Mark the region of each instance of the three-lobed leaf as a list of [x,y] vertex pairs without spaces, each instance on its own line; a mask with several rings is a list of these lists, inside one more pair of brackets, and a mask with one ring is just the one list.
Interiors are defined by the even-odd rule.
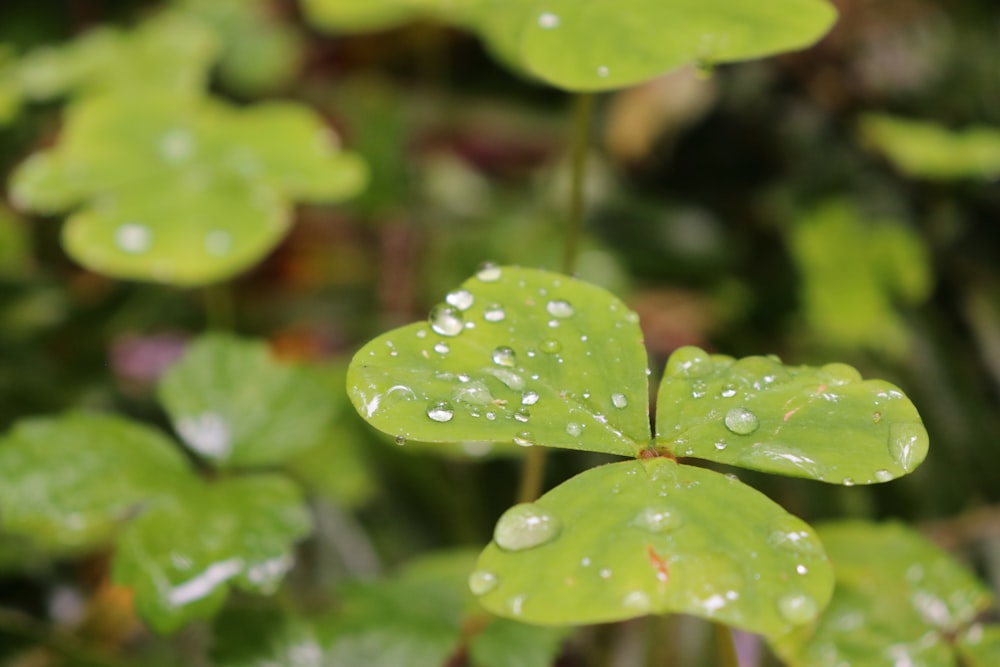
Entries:
[[673,612],[691,614],[766,635],[782,634],[813,619],[829,600],[834,579],[823,548],[812,529],[760,493],[730,477],[659,457],[592,468],[551,490],[534,503],[514,506],[498,521],[493,542],[482,553],[469,584],[486,608],[498,614],[536,624],[575,624],[609,622],[645,615]]
[[399,438],[433,442],[500,441],[633,455],[648,446],[649,434],[646,358],[637,316],[619,300],[603,289],[554,273],[522,268],[487,266],[432,310],[428,323],[408,325],[373,339],[355,355],[348,372],[348,390],[354,406],[371,425]]
[[927,433],[914,406],[898,388],[883,380],[863,380],[855,369],[844,364],[829,364],[818,368],[785,366],[775,357],[752,356],[737,360],[724,355],[713,355],[692,346],[676,350],[669,360],[657,400],[657,446],[677,456],[689,456],[747,468],[849,485],[886,482],[910,472],[925,459],[928,446]]

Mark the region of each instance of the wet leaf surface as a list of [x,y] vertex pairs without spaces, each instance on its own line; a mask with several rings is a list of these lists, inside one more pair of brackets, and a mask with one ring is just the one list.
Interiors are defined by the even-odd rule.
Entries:
[[691,614],[766,635],[782,634],[813,620],[832,594],[833,575],[820,542],[807,525],[758,492],[725,475],[659,458],[612,464],[589,470],[552,489],[533,504],[514,506],[498,520],[494,540],[481,555],[469,586],[488,610],[507,617],[538,624],[576,624],[609,622],[647,615],[673,612]]
[[349,394],[356,409],[370,424],[404,441],[410,439],[435,442],[499,441],[632,455],[646,447],[649,438],[646,356],[636,315],[607,291],[561,275],[532,269],[489,266],[464,283],[431,311],[429,322],[402,327],[372,340],[355,355],[348,373]]
[[166,373],[159,387],[159,396],[182,440],[196,453],[218,465],[243,466],[281,463],[319,444],[326,434],[334,413],[333,393],[321,380],[316,372],[279,362],[273,358],[266,344],[222,334],[210,334],[200,338],[189,346],[181,360]]
[[792,667],[825,667],[846,664],[868,667],[894,667],[901,664],[950,667],[957,663],[949,638],[968,624],[992,602],[990,591],[959,563],[910,528],[898,523],[875,524],[859,521],[845,521],[821,525],[817,530],[835,568],[836,586],[832,600],[815,627],[804,628],[771,642],[777,653]]
[[1000,664],[1000,625],[982,625],[976,624],[961,636],[957,644],[959,654],[967,667],[990,667]]
[[689,456],[752,469],[849,485],[885,482],[909,473],[924,460],[928,446],[927,433],[914,406],[898,388],[883,380],[863,380],[854,368],[840,363],[821,367],[785,366],[777,358],[754,356],[737,360],[723,355],[713,355],[692,346],[678,349],[669,359],[657,401],[657,444],[678,456]]

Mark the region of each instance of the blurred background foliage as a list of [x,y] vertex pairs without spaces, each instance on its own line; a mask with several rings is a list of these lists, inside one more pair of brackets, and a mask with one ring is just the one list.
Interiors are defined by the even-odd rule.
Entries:
[[[498,514],[515,499],[518,453],[474,443],[443,457],[418,446],[395,447],[355,418],[342,389],[343,364],[364,341],[390,327],[423,318],[431,305],[486,260],[559,270],[564,245],[571,97],[507,69],[437,1],[356,3],[376,10],[338,16],[323,0],[78,0],[0,3],[0,170],[9,185],[30,153],[59,150],[74,116],[95,95],[119,95],[141,115],[157,95],[235,108],[279,100],[300,103],[332,138],[330,156],[365,160],[367,173],[341,192],[310,198],[308,188],[274,190],[286,223],[243,260],[195,284],[229,278],[226,288],[183,289],[160,282],[122,282],[87,270],[67,255],[55,209],[18,200],[14,186],[0,207],[0,418],[4,429],[20,418],[79,407],[113,409],[163,427],[168,419],[155,399],[155,381],[210,320],[267,340],[282,359],[319,363],[337,409],[325,446],[303,452],[290,467],[309,491],[316,531],[302,546],[287,588],[317,607],[347,580],[375,576],[434,548],[482,546]],[[758,62],[679,70],[597,98],[586,190],[586,232],[577,266],[580,277],[611,289],[639,313],[655,375],[672,350],[687,343],[735,355],[775,353],[791,364],[844,361],[903,387],[922,413],[932,441],[929,457],[914,474],[884,486],[844,488],[740,472],[741,476],[804,519],[896,517],[917,524],[1000,591],[1000,187],[1000,11],[993,0],[836,0],[841,17],[831,33],[813,49]],[[0,541],[0,658],[13,665],[88,664],[84,644],[110,657],[140,656],[138,664],[203,664],[208,630],[198,623],[171,639],[154,639],[132,617],[128,596],[107,581],[107,553],[51,563],[10,539]],[[597,628],[568,644],[560,664],[579,665],[597,637],[612,651],[626,652],[634,629]],[[549,485],[604,460],[592,454],[553,454]],[[238,602],[219,625],[264,622],[271,612]],[[691,641],[677,645],[693,661],[701,654]],[[692,636],[680,620],[674,636]],[[363,586],[345,599],[364,599]]]

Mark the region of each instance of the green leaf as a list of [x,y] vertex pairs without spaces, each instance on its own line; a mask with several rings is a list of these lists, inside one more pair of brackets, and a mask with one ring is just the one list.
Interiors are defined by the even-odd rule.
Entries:
[[990,667],[1000,664],[1000,625],[977,625],[973,626],[958,639],[957,648],[963,664],[969,667]]
[[353,155],[341,153],[319,117],[307,109],[286,103],[269,103],[242,109],[206,100],[162,97],[162,93],[125,98],[107,97],[89,99],[71,106],[62,136],[55,148],[35,154],[19,167],[11,179],[11,197],[21,208],[52,214],[84,205],[67,223],[62,240],[69,254],[88,268],[116,277],[195,285],[226,279],[255,264],[278,244],[289,227],[292,197],[309,201],[334,201],[350,196],[364,185],[365,165]]
[[897,169],[913,176],[934,180],[950,180],[966,178],[993,180],[1000,177],[1000,128],[985,126],[972,126],[960,131],[954,131],[937,124],[879,114],[865,114],[859,124],[859,131],[866,142],[884,154]]
[[32,242],[24,221],[17,216],[4,206],[0,205],[0,276],[10,278],[30,275],[33,263],[32,250]]
[[2,530],[15,536],[24,536],[41,549],[56,555],[70,554],[102,545],[109,540],[122,523],[149,504],[159,502],[193,479],[186,462],[178,449],[159,433],[117,417],[87,413],[70,413],[57,417],[22,420],[0,441],[0,469],[3,473],[0,495]]
[[479,0],[468,7],[469,22],[502,58],[555,85],[568,90],[609,90],[637,84],[684,65],[697,64],[702,66],[753,59],[808,46],[824,35],[837,17],[833,6],[823,0],[774,0],[764,3],[749,0],[573,0]]
[[159,387],[159,396],[181,438],[193,451],[221,466],[248,466],[280,463],[316,445],[323,437],[333,415],[332,397],[317,376],[298,367],[280,363],[273,358],[266,344],[223,334],[211,334],[202,337],[189,346],[182,359],[165,374]]
[[927,433],[914,406],[898,388],[883,380],[863,380],[855,369],[844,364],[829,364],[818,368],[785,366],[775,357],[752,356],[737,360],[723,355],[711,355],[693,346],[677,349],[669,359],[657,401],[657,445],[678,456],[689,456],[758,470],[848,485],[885,482],[909,473],[924,460],[928,446]]
[[428,323],[414,324],[389,332],[369,342],[355,355],[348,372],[349,395],[357,411],[375,427],[399,438],[433,442],[502,441],[632,455],[646,447],[649,439],[646,357],[636,315],[611,294],[600,288],[554,273],[522,268],[487,266],[432,310]]
[[607,465],[584,472],[543,495],[536,503],[514,506],[498,521],[493,541],[482,553],[469,584],[486,608],[498,614],[535,624],[576,624],[609,622],[650,614],[687,613],[766,635],[782,634],[813,619],[830,597],[834,579],[822,546],[812,529],[758,492],[733,478],[659,457]]
[[324,667],[322,647],[310,622],[291,612],[284,612],[275,608],[227,609],[218,616],[213,626],[211,654],[212,664],[218,667]]
[[473,667],[551,667],[560,652],[562,643],[569,633],[569,629],[535,626],[500,618],[491,621],[486,627],[469,641],[469,652],[470,662]]
[[792,229],[789,237],[790,249],[803,279],[801,293],[806,318],[814,334],[822,340],[844,348],[866,347],[898,356],[906,355],[910,336],[907,325],[896,312],[896,304],[917,305],[928,298],[932,285],[929,251],[922,237],[912,229],[895,221],[868,221],[852,202],[834,199],[804,216]]
[[354,0],[302,0],[303,10],[309,23],[321,29],[333,32],[365,32],[390,29],[420,16],[445,18],[457,14],[457,10],[477,0],[379,0],[379,2],[358,2]]
[[296,486],[280,476],[247,476],[209,484],[192,484],[170,501],[152,507],[132,522],[122,531],[112,569],[113,580],[134,589],[136,610],[158,632],[172,632],[191,620],[210,617],[220,608],[231,585],[251,592],[272,593],[293,563],[291,544],[309,534],[311,526],[309,515]]
[[821,616],[815,628],[805,628],[771,641],[775,650],[791,667],[842,664],[877,667],[904,664],[950,667],[956,663],[948,638],[973,620],[977,614],[991,603],[990,591],[956,561],[910,528],[898,523],[875,524],[859,521],[845,521],[821,525],[817,530],[835,567],[836,587],[831,604]]

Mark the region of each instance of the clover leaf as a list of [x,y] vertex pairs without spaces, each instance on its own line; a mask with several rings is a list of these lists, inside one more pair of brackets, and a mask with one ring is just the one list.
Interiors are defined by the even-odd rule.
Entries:
[[54,148],[32,155],[12,176],[11,197],[19,207],[49,214],[78,209],[66,223],[62,239],[68,253],[86,267],[111,276],[196,286],[225,279],[255,264],[283,238],[291,221],[291,200],[336,201],[352,195],[364,185],[365,165],[353,155],[339,151],[332,136],[314,113],[296,104],[276,102],[240,109],[209,100],[150,94],[130,97],[108,96],[79,101],[70,108],[61,140]]
[[993,603],[989,589],[951,557],[911,529],[899,523],[873,524],[861,521],[843,521],[821,525],[817,531],[834,565],[836,586],[831,603],[813,627],[802,628],[783,637],[772,638],[771,645],[790,667],[836,664],[848,664],[869,667],[914,664],[945,667],[956,664],[954,638],[962,632],[958,650],[989,651],[994,631],[971,625],[976,616]]

